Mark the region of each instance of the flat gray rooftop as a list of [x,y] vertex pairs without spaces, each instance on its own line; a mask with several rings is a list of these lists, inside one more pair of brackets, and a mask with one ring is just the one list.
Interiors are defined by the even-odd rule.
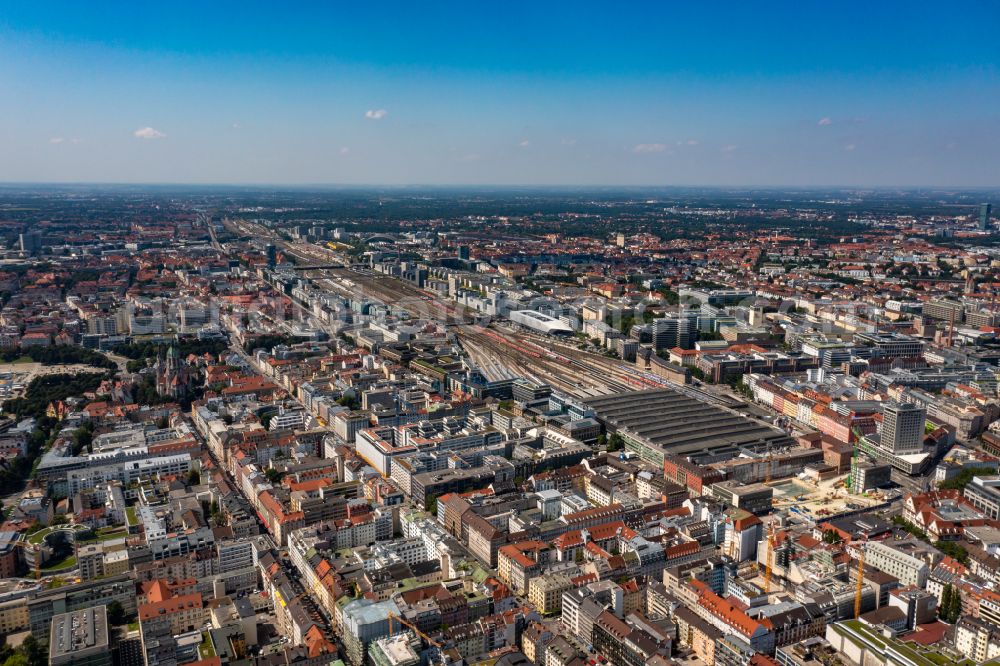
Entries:
[[718,456],[731,452],[735,454],[742,448],[759,449],[784,447],[794,445],[793,440],[782,430],[670,389],[653,389],[591,398],[584,401],[611,431],[626,431],[643,439],[647,443],[681,457]]

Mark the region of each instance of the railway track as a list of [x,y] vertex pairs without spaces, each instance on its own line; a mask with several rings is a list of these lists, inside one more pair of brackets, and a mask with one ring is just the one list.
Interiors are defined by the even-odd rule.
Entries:
[[485,350],[488,358],[503,365],[514,374],[529,377],[536,375],[544,382],[577,397],[588,397],[615,392],[631,390],[638,386],[623,373],[613,371],[609,366],[597,364],[592,359],[576,359],[545,348],[533,342],[502,334],[490,329],[475,331],[467,329],[458,329],[458,336],[464,347],[475,359],[477,348]]
[[[404,310],[413,317],[444,322],[449,325],[460,324],[454,329],[460,342],[476,363],[492,380],[521,376],[540,380],[576,397],[589,397],[607,393],[670,386],[669,382],[624,363],[562,345],[552,340],[501,328],[491,329],[475,326],[475,315],[463,307],[441,299],[436,295],[397,278],[345,267],[312,269],[324,275],[350,280],[363,295]],[[276,241],[280,248],[301,259],[306,258],[299,247],[289,243]],[[486,350],[485,354],[477,351],[477,347]]]

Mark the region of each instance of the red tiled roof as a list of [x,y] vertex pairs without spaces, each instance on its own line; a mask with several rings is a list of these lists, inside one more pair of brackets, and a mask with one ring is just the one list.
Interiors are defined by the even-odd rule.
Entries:
[[720,597],[709,589],[703,582],[696,580],[688,582],[698,593],[700,605],[705,608],[712,614],[747,637],[751,637],[761,630],[769,631],[773,629],[773,625],[769,619],[756,620],[750,617],[743,611],[728,601]]
[[167,615],[179,612],[188,609],[202,607],[202,597],[200,593],[191,594],[174,597],[158,602],[153,602],[140,605],[138,612],[141,621],[147,621],[155,618],[161,615]]

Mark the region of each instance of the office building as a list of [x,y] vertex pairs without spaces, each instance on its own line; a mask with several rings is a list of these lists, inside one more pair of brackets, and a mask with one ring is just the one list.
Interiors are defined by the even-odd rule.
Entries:
[[880,440],[883,447],[898,455],[905,455],[911,453],[920,453],[922,448],[926,418],[925,410],[913,404],[901,403],[887,403],[883,409],[883,421],[880,434]]
[[929,301],[923,305],[922,311],[925,317],[947,322],[953,322],[957,324],[963,323],[964,309],[961,303],[954,301],[942,299],[935,299]]
[[852,471],[850,479],[852,492],[859,494],[890,484],[891,479],[891,474],[892,466],[888,464],[864,461],[860,461],[852,466]]
[[894,544],[878,542],[869,542],[865,549],[865,563],[898,579],[902,586],[915,586],[921,588],[926,586],[929,570],[928,564],[923,560],[911,554],[904,552]]
[[764,484],[748,484],[733,480],[712,484],[711,489],[712,496],[733,507],[741,509],[756,515],[765,515],[771,513],[774,489]]
[[666,317],[654,320],[652,324],[654,348],[658,350],[675,348],[692,349],[697,336],[697,324],[698,316],[697,311],[690,311],[685,313],[670,313]]
[[24,254],[32,256],[38,254],[42,249],[42,234],[36,230],[19,234],[19,241],[20,249]]
[[973,506],[989,518],[995,520],[1000,519],[1000,477],[996,476],[987,477],[977,476],[972,478],[964,491],[965,498],[971,502]]
[[979,228],[984,231],[989,229],[992,207],[991,203],[981,203],[979,210]]
[[111,666],[112,658],[105,604],[88,608],[56,615],[52,619],[49,646],[49,666]]
[[859,333],[854,336],[855,345],[867,346],[872,348],[872,355],[881,358],[906,358],[923,356],[924,343],[916,338],[898,333],[874,332],[872,333]]
[[97,580],[65,585],[40,591],[27,601],[30,630],[36,639],[47,641],[54,617],[61,614],[85,610],[116,601],[121,604],[126,613],[134,613],[136,609],[135,578],[125,575],[107,576]]
[[380,638],[390,636],[391,616],[399,616],[400,610],[393,601],[374,601],[370,599],[360,598],[349,602],[341,608],[339,623],[347,657],[350,663],[359,665],[363,663],[372,643]]

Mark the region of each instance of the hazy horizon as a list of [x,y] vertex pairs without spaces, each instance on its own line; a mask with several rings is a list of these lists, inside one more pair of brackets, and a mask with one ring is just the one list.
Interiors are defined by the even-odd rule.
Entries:
[[595,191],[696,190],[796,192],[801,191],[834,192],[838,191],[907,192],[929,191],[934,192],[1000,192],[1000,185],[897,184],[877,185],[843,184],[815,184],[807,185],[773,184],[658,184],[643,183],[627,184],[593,183],[372,183],[318,183],[241,182],[95,181],[0,181],[0,188],[64,188],[140,189],[144,188],[247,189],[313,190],[317,191],[356,190],[361,191],[382,190],[514,190]]

